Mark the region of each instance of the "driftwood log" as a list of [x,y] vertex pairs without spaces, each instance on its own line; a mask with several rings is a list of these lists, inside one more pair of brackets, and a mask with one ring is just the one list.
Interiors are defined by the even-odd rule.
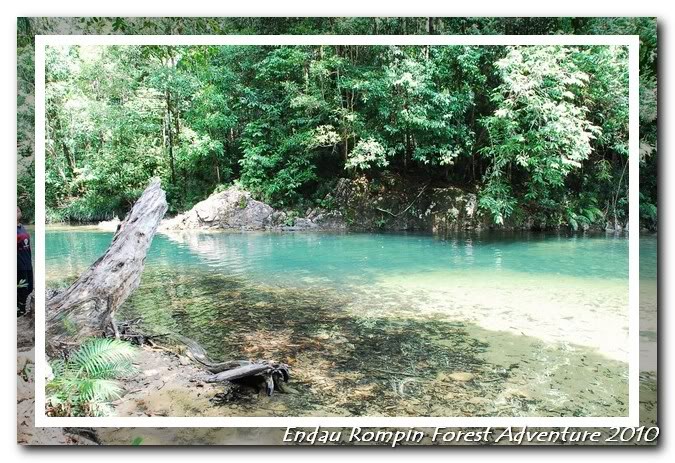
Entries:
[[[204,348],[196,341],[176,333],[148,334],[139,330],[137,326],[142,319],[121,321],[118,325],[118,331],[120,338],[139,345],[147,345],[154,348],[158,347],[162,349],[174,352],[172,348],[163,347],[161,340],[171,340],[170,344],[178,343],[184,347],[180,352],[211,374],[200,375],[192,379],[212,383],[235,383],[240,386],[246,384],[258,387],[263,386],[269,396],[276,390],[286,392],[284,385],[289,379],[290,375],[288,365],[281,363],[264,360],[255,361],[245,360],[231,360],[220,362],[212,360]],[[235,392],[231,388],[228,392]],[[249,379],[250,381],[239,381]]]
[[66,290],[47,300],[46,307],[46,336],[50,348],[57,349],[77,344],[84,338],[103,335],[108,328],[116,331],[114,316],[117,309],[139,285],[147,253],[160,222],[168,207],[159,179],[153,179],[117,230],[107,251]]
[[197,363],[213,374],[201,378],[206,382],[231,382],[251,377],[258,377],[264,382],[266,391],[268,395],[272,395],[274,389],[284,392],[284,383],[288,382],[289,378],[289,369],[286,364],[266,361],[261,361],[253,362],[245,360],[239,360],[220,362],[216,362],[210,359],[210,358],[202,346],[193,340],[181,335],[171,336],[186,346],[188,356]]
[[[116,311],[139,285],[146,256],[159,225],[168,207],[159,179],[153,179],[135,204],[116,232],[108,250],[66,290],[46,299],[46,317],[47,351],[54,354],[80,344],[83,339],[94,336],[104,336],[110,333],[119,338],[129,339],[141,344],[155,336],[130,331],[128,324],[121,324],[122,336],[115,320]],[[230,382],[248,378],[260,379],[270,396],[275,389],[283,390],[282,384],[289,379],[288,365],[265,361],[252,362],[245,360],[214,362],[198,342],[174,333],[174,338],[185,345],[189,357],[209,372],[202,380],[209,382]]]

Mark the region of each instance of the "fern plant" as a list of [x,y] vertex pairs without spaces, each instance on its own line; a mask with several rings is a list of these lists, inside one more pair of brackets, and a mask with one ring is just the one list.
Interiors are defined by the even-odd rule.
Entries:
[[122,396],[123,389],[116,380],[135,371],[132,361],[136,349],[129,343],[111,338],[90,338],[65,360],[58,360],[51,363],[54,378],[47,385],[47,413],[51,416],[108,416],[112,410],[110,402]]

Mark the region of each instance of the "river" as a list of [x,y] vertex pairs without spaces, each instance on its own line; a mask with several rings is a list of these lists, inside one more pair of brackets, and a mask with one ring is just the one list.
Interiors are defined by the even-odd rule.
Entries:
[[[628,239],[622,235],[574,236],[535,233],[458,235],[443,238],[418,234],[257,233],[182,233],[156,236],[148,255],[141,284],[117,318],[142,318],[145,329],[155,332],[179,332],[202,343],[214,359],[265,358],[289,363],[295,394],[280,394],[266,404],[264,414],[296,416],[626,416],[628,407]],[[48,227],[46,237],[47,285],[60,286],[70,282],[108,248],[112,235],[86,227]],[[656,237],[641,237],[641,370],[655,371],[656,315]],[[237,404],[224,404],[223,414],[260,415],[257,397]]]

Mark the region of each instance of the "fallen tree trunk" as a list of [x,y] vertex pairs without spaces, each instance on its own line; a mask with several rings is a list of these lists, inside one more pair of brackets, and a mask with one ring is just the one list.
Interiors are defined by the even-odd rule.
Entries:
[[46,336],[48,349],[53,351],[77,344],[84,338],[103,335],[109,330],[117,333],[114,321],[115,312],[139,284],[147,253],[160,222],[168,207],[159,179],[153,179],[119,227],[108,250],[66,290],[47,300],[46,307]]
[[[140,344],[156,336],[132,332],[132,322],[117,326],[114,316],[116,311],[139,285],[147,252],[160,223],[168,207],[159,179],[153,179],[119,227],[108,250],[66,290],[48,299],[46,310],[47,349],[54,353],[78,345],[84,338],[112,334],[119,338],[133,340]],[[206,377],[205,381],[226,383],[248,378],[259,379],[266,384],[267,393],[271,395],[275,388],[282,389],[282,383],[288,381],[288,365],[265,361],[253,362],[242,360],[219,362],[211,360],[204,349],[196,342],[180,335],[172,335],[187,347],[188,356],[212,374]]]

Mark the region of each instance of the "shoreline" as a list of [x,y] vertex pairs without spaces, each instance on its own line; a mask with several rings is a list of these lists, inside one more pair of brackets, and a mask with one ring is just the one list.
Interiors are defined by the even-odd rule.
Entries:
[[[336,234],[340,235],[357,234],[430,236],[441,238],[447,237],[510,236],[556,236],[564,238],[606,237],[627,238],[630,232],[626,230],[619,231],[600,229],[594,229],[574,231],[560,228],[540,229],[506,228],[492,228],[457,230],[452,230],[442,233],[429,230],[383,229],[349,228],[345,229],[335,228],[309,228],[299,229],[291,227],[273,227],[262,229],[232,228],[222,228],[218,227],[182,229],[164,229],[160,227],[156,233],[165,235],[180,234],[282,234],[286,233],[295,234]],[[112,229],[101,228],[97,222],[91,223],[52,223],[44,225],[46,231],[88,231],[104,233],[115,233]],[[658,237],[658,231],[640,230],[639,237]],[[29,229],[34,230],[35,224],[26,224]]]

